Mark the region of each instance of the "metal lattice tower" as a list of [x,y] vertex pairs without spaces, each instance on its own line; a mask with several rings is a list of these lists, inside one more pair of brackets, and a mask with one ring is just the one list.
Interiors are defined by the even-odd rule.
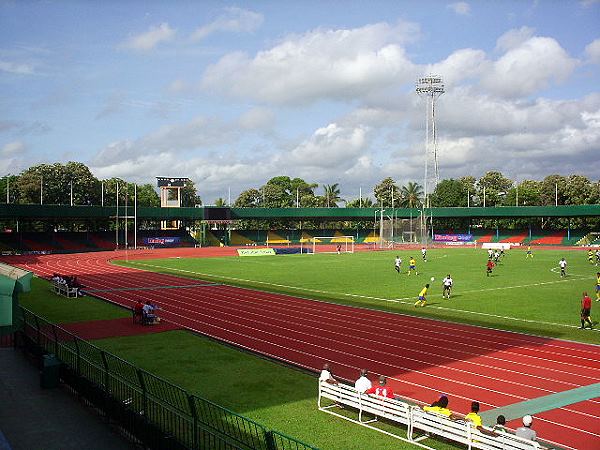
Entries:
[[426,120],[425,127],[426,131],[425,144],[425,161],[424,182],[423,186],[424,194],[424,206],[429,207],[430,196],[434,191],[439,181],[439,174],[437,150],[437,136],[435,118],[435,105],[438,98],[445,92],[441,76],[431,75],[418,79],[415,92],[420,96],[425,98],[426,102]]

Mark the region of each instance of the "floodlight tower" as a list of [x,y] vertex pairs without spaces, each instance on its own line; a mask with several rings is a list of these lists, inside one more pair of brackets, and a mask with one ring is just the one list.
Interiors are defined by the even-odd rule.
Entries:
[[424,207],[430,207],[430,197],[439,182],[439,173],[437,151],[437,136],[435,118],[435,107],[437,99],[445,92],[441,76],[430,75],[418,79],[416,86],[416,93],[420,96],[425,98],[426,102],[426,121],[425,126],[426,130],[425,145],[425,161],[424,182],[423,186],[424,194]]

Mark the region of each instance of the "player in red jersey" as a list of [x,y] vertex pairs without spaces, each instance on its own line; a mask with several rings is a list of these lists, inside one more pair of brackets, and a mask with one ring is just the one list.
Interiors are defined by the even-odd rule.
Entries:
[[386,386],[387,381],[385,376],[379,376],[379,386],[372,387],[364,392],[367,394],[375,394],[375,395],[387,398],[395,398],[395,395],[392,389]]
[[588,296],[587,292],[583,292],[583,296],[581,304],[581,325],[580,329],[584,329],[586,321],[589,325],[590,330],[594,327],[590,317],[591,309],[591,305],[592,299]]
[[488,277],[492,274],[492,271],[495,265],[495,263],[490,259],[489,259],[486,265],[486,273]]

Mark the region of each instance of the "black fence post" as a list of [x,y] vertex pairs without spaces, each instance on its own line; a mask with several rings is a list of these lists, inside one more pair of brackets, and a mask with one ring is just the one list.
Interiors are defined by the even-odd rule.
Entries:
[[276,450],[277,448],[274,437],[273,432],[270,430],[265,430],[265,437],[266,445],[268,450]]
[[74,341],[76,352],[76,371],[78,376],[81,376],[81,362],[80,364],[81,359],[79,343],[79,339],[75,336]]
[[142,390],[142,407],[143,407],[142,411],[145,416],[147,416],[147,391],[145,381],[143,375],[142,370],[138,368],[136,368],[136,373],[139,380],[140,386]]
[[198,415],[196,406],[193,395],[188,395],[188,401],[193,420],[192,444],[192,449],[199,449],[198,440]]
[[34,320],[36,328],[36,343],[38,346],[39,348],[41,339],[40,328],[38,318],[38,316],[34,316]]
[[106,393],[110,393],[109,384],[109,371],[108,364],[105,352],[101,351],[100,353],[102,362],[104,367],[104,389]]
[[52,326],[52,331],[54,339],[54,353],[57,358],[58,356],[58,336],[56,330],[56,326],[54,323]]

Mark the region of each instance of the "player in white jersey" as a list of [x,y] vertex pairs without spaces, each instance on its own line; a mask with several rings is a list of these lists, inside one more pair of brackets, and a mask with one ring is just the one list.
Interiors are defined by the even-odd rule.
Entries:
[[423,246],[421,250],[422,256],[422,258],[424,262],[427,262],[427,249],[424,247]]
[[442,284],[443,288],[443,292],[442,296],[445,298],[449,299],[450,297],[453,284],[453,281],[450,274],[449,274],[443,279]]
[[402,260],[400,257],[401,256],[396,256],[395,261],[395,270],[399,273],[401,272],[401,268]]
[[560,271],[560,275],[561,277],[565,277],[566,275],[566,271],[567,263],[564,257],[559,262]]

